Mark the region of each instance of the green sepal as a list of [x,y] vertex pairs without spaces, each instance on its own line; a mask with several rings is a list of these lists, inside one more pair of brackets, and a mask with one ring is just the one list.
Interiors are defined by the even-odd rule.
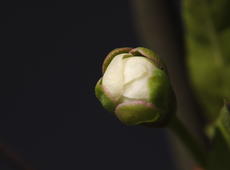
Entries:
[[125,53],[129,53],[130,50],[132,50],[132,48],[126,47],[122,48],[118,48],[111,51],[106,57],[103,63],[102,68],[102,73],[104,74],[105,71],[110,63],[114,57],[120,54]]
[[99,79],[99,80],[96,85],[95,88],[95,94],[98,99],[101,103],[104,108],[108,111],[110,112],[114,112],[116,105],[117,105],[115,101],[114,102],[110,96],[109,98],[109,96],[105,91],[102,86],[102,79]]
[[118,119],[123,123],[127,125],[135,125],[147,123],[152,123],[158,120],[160,116],[159,114],[159,110],[152,104],[144,101],[133,101],[129,102],[126,102],[119,105],[117,107],[115,111],[115,113]]
[[129,52],[133,55],[136,56],[142,56],[147,58],[151,60],[152,62],[153,60],[154,65],[158,68],[162,70],[165,70],[167,73],[167,69],[165,65],[158,55],[153,52],[152,50],[142,47],[138,47],[133,49]]
[[176,109],[176,98],[173,89],[172,89],[168,75],[163,71],[159,69],[155,70],[153,75],[149,80],[150,97],[148,102],[153,103],[154,103],[155,106],[160,109],[160,111],[161,119],[158,121],[161,122],[164,124],[168,123],[168,122],[175,113]]

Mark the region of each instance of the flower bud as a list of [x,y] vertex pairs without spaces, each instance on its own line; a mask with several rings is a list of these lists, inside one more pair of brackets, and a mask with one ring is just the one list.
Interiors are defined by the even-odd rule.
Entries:
[[97,98],[98,98],[103,106],[110,112],[114,112],[118,119],[125,124],[130,125],[135,125],[139,124],[148,125],[154,125],[159,126],[167,123],[174,113],[176,103],[174,94],[168,76],[166,68],[158,56],[148,49],[140,47],[132,49],[130,48],[122,48],[116,49],[109,53],[105,59],[103,65],[103,76],[97,83],[95,90]]

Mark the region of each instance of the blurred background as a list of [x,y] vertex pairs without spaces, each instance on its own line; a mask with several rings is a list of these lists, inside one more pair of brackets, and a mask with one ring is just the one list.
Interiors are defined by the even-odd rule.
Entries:
[[[107,1],[58,1],[50,3],[29,3],[7,4],[2,11],[1,34],[0,42],[1,46],[0,55],[1,83],[2,87],[0,91],[1,106],[0,133],[0,143],[13,152],[35,170],[48,170],[79,169],[83,170],[94,169],[108,170],[127,169],[137,170],[141,169],[174,170],[173,158],[165,129],[151,129],[140,127],[127,127],[121,124],[113,115],[106,112],[95,97],[94,92],[94,87],[101,74],[101,65],[105,56],[114,48],[130,46],[131,47],[144,46],[140,37],[138,25],[135,20],[135,5],[130,1],[119,0],[115,1]],[[1,153],[0,169],[7,170],[17,170],[15,166]],[[178,1],[174,3],[168,3],[167,9],[179,9]]]

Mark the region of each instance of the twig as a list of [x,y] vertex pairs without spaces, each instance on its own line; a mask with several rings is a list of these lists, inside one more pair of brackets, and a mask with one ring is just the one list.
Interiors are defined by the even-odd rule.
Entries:
[[204,150],[201,146],[197,141],[196,139],[178,118],[175,118],[169,125],[170,130],[172,130],[175,134],[182,142],[191,154],[196,161],[201,165],[199,166],[205,167],[205,155]]
[[26,164],[24,160],[16,153],[11,151],[6,145],[2,144],[0,144],[0,155],[3,159],[8,160],[11,166],[12,167],[19,170],[34,170],[34,169],[30,167],[30,166]]

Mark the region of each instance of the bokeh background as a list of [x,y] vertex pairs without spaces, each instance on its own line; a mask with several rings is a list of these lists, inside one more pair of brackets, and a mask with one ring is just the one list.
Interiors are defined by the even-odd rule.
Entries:
[[[1,90],[0,97],[1,101],[0,110],[1,114],[0,123],[0,141],[14,152],[28,164],[36,170],[52,170],[75,169],[88,170],[92,169],[111,170],[130,170],[150,169],[161,170],[174,170],[173,158],[165,129],[152,129],[140,127],[127,127],[123,125],[111,114],[106,112],[95,97],[94,92],[94,87],[101,74],[101,65],[106,54],[114,48],[129,46],[133,47],[142,46],[133,15],[133,9],[131,1],[107,1],[61,1],[41,3],[30,2],[30,3],[7,4],[2,12],[0,47]],[[0,169],[7,170],[17,170],[1,154]]]

